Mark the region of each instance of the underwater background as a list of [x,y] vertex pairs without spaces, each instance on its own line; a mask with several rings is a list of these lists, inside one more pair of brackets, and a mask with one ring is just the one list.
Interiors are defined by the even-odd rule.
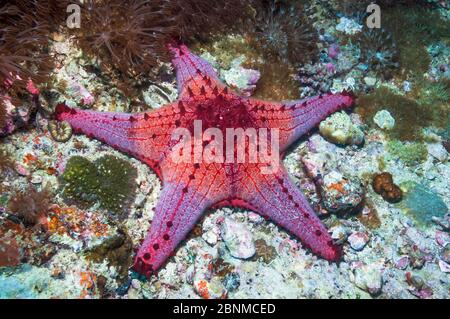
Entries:
[[[1,1],[0,10],[0,298],[450,298],[450,161],[450,1],[264,0],[134,0],[36,1]],[[162,187],[160,179],[146,164],[99,141],[75,133],[69,123],[55,121],[55,107],[62,102],[75,109],[134,113],[157,109],[178,99],[177,81],[167,44],[176,39],[212,65],[222,81],[240,95],[276,101],[295,100],[330,93],[352,92],[356,101],[350,111],[335,112],[289,150],[283,161],[293,181],[299,187],[336,242],[344,247],[341,263],[331,263],[309,252],[296,237],[250,210],[230,207],[209,210],[158,273],[148,279],[131,270],[136,251],[147,234]]]

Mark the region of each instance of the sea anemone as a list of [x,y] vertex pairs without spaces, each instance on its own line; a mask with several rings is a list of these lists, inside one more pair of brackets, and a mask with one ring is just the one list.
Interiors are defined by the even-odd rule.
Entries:
[[37,84],[45,82],[53,66],[53,61],[48,52],[49,36],[60,27],[63,15],[60,13],[65,12],[64,1],[51,0],[18,1],[10,1],[0,7],[0,86],[4,91],[12,87],[15,90],[24,91],[30,79]]
[[166,1],[154,1],[134,0],[124,5],[123,1],[116,0],[108,1],[97,1],[92,0],[78,3],[83,13],[82,27],[74,29],[77,44],[82,48],[85,53],[98,59],[103,67],[107,69],[113,67],[124,73],[142,73],[147,72],[156,65],[159,59],[167,56],[164,46],[167,40],[174,31],[174,21],[168,14]]
[[226,1],[222,0],[207,1],[189,0],[133,0],[125,4],[120,0],[101,1],[97,0],[78,2],[84,13],[82,22],[86,27],[74,29],[77,44],[89,55],[98,59],[103,67],[117,69],[125,74],[133,75],[147,73],[161,61],[171,61],[166,45],[175,39],[180,39],[184,41],[201,36],[231,29],[244,14],[247,1],[241,0]]
[[371,29],[361,33],[363,34],[359,39],[359,43],[361,51],[361,60],[368,65],[369,69],[373,70],[377,73],[382,75],[386,78],[392,78],[393,72],[399,69],[399,52],[390,32],[383,29]]
[[291,3],[284,1],[272,0],[268,5],[262,6],[257,15],[256,20],[257,25],[255,31],[258,39],[267,53],[278,56],[283,62],[289,62],[293,64],[303,64],[316,60],[318,52],[317,44],[318,40],[318,35],[309,18],[305,15],[303,7],[300,3]]

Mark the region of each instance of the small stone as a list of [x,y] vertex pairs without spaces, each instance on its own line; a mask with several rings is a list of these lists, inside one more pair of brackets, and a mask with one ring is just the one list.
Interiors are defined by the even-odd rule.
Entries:
[[330,228],[332,240],[333,239],[337,241],[342,242],[346,240],[348,236],[348,231],[343,225],[340,225]]
[[411,82],[407,81],[404,81],[403,84],[403,88],[404,92],[409,92],[413,89],[412,88]]
[[364,80],[365,84],[369,86],[370,87],[376,86],[375,85],[377,81],[377,79],[373,77],[365,77]]
[[207,231],[202,234],[202,238],[210,245],[212,246],[216,244],[218,241],[218,236],[216,232],[212,229]]
[[323,203],[326,210],[333,213],[344,212],[349,212],[356,208],[362,201],[365,194],[365,190],[360,180],[355,177],[344,177],[340,172],[332,171],[324,176],[321,191]]
[[420,276],[416,275],[412,275],[409,281],[412,286],[420,290],[424,285],[425,284],[424,281]]
[[441,271],[446,273],[450,273],[450,264],[447,263],[442,260],[438,260],[440,261],[438,263]]
[[363,26],[357,23],[355,20],[344,17],[341,17],[340,20],[339,24],[336,26],[336,30],[344,33],[349,35],[353,35],[362,31]]
[[249,222],[250,222],[257,225],[263,222],[264,220],[264,218],[260,215],[253,212],[249,212],[248,217]]
[[17,164],[15,168],[16,172],[21,176],[29,176],[30,174],[29,170],[22,165],[21,164]]
[[344,145],[360,145],[364,140],[364,134],[359,127],[352,122],[350,117],[347,113],[343,112],[336,112],[320,123],[319,128],[320,132],[325,138],[334,143]]
[[132,279],[131,284],[131,286],[135,289],[140,289],[141,287],[141,283],[140,281],[136,279]]
[[445,247],[450,243],[450,234],[446,232],[440,231],[436,231],[435,237],[436,241],[440,246]]
[[235,221],[229,218],[225,218],[224,222],[221,225],[221,234],[226,246],[233,257],[241,259],[246,259],[250,258],[254,255],[256,251],[255,247],[252,233],[246,228],[244,224]]
[[431,144],[428,144],[427,147],[428,153],[435,158],[442,162],[446,161],[447,157],[448,157],[448,153],[444,146],[440,143],[435,143]]
[[355,269],[355,285],[361,289],[366,291],[373,296],[378,295],[381,291],[383,283],[381,272],[378,268],[372,267],[368,265],[365,265],[360,268]]
[[228,273],[223,280],[223,284],[226,289],[230,292],[236,290],[240,285],[240,277],[238,273],[236,272],[230,272],[232,273]]
[[446,248],[445,248],[440,255],[441,260],[444,261],[444,262],[449,264],[450,262],[450,247]]
[[196,280],[194,283],[194,288],[195,292],[205,299],[216,299],[223,298],[226,293],[226,292],[221,282],[220,278],[216,277],[213,277],[210,282],[205,279]]
[[375,123],[379,128],[387,130],[391,130],[395,125],[395,120],[387,110],[381,110],[376,113],[373,119]]
[[245,57],[240,57],[235,59],[231,62],[230,69],[226,70],[221,70],[220,75],[224,79],[225,83],[234,88],[238,89],[242,95],[249,96],[252,94],[256,87],[256,83],[257,83],[260,77],[260,72],[256,70],[246,69],[240,65],[245,61]]
[[41,184],[43,180],[43,177],[40,175],[33,174],[33,175],[30,181],[33,184]]
[[409,264],[410,264],[410,260],[409,256],[406,255],[401,257],[395,262],[395,267],[402,270],[406,269]]
[[352,233],[348,238],[348,242],[349,242],[351,248],[356,251],[360,251],[365,247],[369,240],[369,236],[366,233],[357,231],[357,232]]

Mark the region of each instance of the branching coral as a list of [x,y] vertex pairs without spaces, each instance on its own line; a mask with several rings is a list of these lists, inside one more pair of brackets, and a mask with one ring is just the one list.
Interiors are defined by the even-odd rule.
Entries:
[[308,18],[304,13],[304,8],[299,2],[289,3],[289,1],[277,0],[272,0],[270,4],[261,7],[257,15],[256,20],[257,24],[256,29],[256,34],[258,39],[262,44],[265,50],[269,53],[277,56],[284,61],[288,61],[293,64],[301,64],[309,62],[317,58],[318,50],[317,46],[318,38],[317,32]]

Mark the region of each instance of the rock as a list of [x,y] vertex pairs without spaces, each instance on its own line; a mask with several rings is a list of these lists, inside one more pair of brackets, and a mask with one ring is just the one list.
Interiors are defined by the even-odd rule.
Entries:
[[370,87],[376,86],[375,85],[377,81],[377,79],[373,77],[365,77],[364,80],[365,84]]
[[319,129],[321,134],[327,139],[332,142],[337,144],[348,145],[360,145],[364,140],[364,134],[359,127],[352,122],[350,117],[347,113],[343,112],[336,112],[320,123]]
[[438,264],[441,271],[446,273],[450,273],[450,264],[447,263],[442,260],[439,260]]
[[363,26],[359,24],[354,20],[345,17],[341,17],[340,20],[339,24],[336,26],[336,30],[344,33],[349,35],[353,35],[362,31]]
[[261,224],[264,220],[264,218],[260,215],[256,213],[252,212],[249,212],[248,217],[249,222],[250,222],[256,225]]
[[356,251],[360,251],[365,247],[369,240],[369,236],[366,233],[357,231],[357,232],[352,233],[348,238],[348,242],[349,242],[351,248]]
[[210,229],[202,234],[202,238],[210,245],[212,246],[216,244],[218,241],[218,236],[214,229]]
[[419,290],[423,288],[425,284],[424,280],[419,276],[417,275],[412,275],[409,280],[409,283],[414,287]]
[[391,130],[395,125],[395,120],[387,110],[381,110],[376,113],[373,119],[375,123],[379,128],[387,130]]
[[253,237],[251,232],[246,228],[244,224],[235,221],[229,218],[225,218],[224,222],[221,225],[221,234],[226,246],[233,257],[241,259],[247,259],[252,257],[256,253]]
[[365,265],[360,268],[355,269],[354,278],[355,285],[361,289],[367,292],[373,296],[378,295],[381,291],[383,283],[381,272],[380,270],[374,267],[367,265]]
[[449,244],[450,244],[450,234],[446,232],[440,231],[436,231],[435,236],[436,241],[440,246],[445,247]]
[[442,162],[446,161],[447,157],[448,157],[448,153],[447,151],[441,143],[435,143],[431,144],[428,144],[427,147],[428,153],[435,158]]
[[43,177],[40,175],[33,174],[30,181],[33,184],[41,184],[43,180]]
[[337,241],[342,242],[346,240],[348,236],[348,229],[346,228],[342,225],[340,225],[330,228],[332,238]]
[[171,83],[163,82],[157,85],[150,85],[148,89],[143,92],[143,97],[146,104],[152,108],[158,108],[168,103],[174,102],[178,97],[178,92],[176,86]]
[[231,67],[227,70],[221,70],[220,75],[228,85],[237,89],[245,96],[250,96],[256,88],[256,84],[260,77],[260,72],[256,70],[248,69],[241,66],[245,59],[244,57],[234,59],[231,63]]
[[361,203],[364,198],[365,190],[358,178],[354,177],[345,177],[340,173],[336,171],[332,171],[324,176],[321,188],[322,199],[325,209],[333,213],[346,212],[351,211],[357,207]]
[[30,172],[27,168],[20,164],[17,164],[15,167],[16,172],[21,176],[30,176]]
[[209,281],[205,280],[207,279],[202,279],[194,281],[194,289],[198,295],[199,295],[205,299],[217,299],[222,298],[225,296],[226,292],[221,282],[220,278],[216,277],[214,277]]
[[395,267],[402,270],[406,269],[409,264],[410,264],[410,260],[409,256],[405,255],[403,256],[402,256],[396,261],[395,262]]
[[240,277],[238,273],[236,272],[233,272],[226,274],[224,279],[223,280],[223,284],[227,291],[233,291],[237,289],[240,285]]
[[136,279],[132,279],[131,283],[131,287],[133,287],[135,289],[141,289],[141,283],[140,281]]
[[450,264],[450,247],[446,248],[445,248],[440,255],[441,260],[445,262],[446,263]]

